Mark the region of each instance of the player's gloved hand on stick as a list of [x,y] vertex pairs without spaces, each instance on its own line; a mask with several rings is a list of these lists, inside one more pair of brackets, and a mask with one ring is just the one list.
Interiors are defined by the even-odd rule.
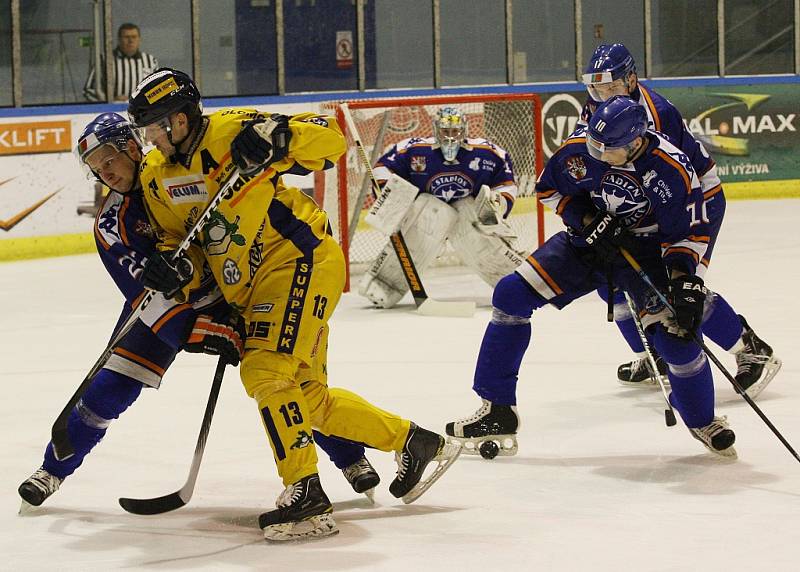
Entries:
[[679,327],[691,332],[696,332],[702,323],[704,306],[707,290],[702,279],[694,275],[683,275],[670,279],[668,297],[675,311],[675,320]]
[[231,154],[232,160],[245,175],[256,171],[284,158],[288,154],[289,143],[292,135],[288,125],[289,117],[281,114],[273,114],[268,119],[258,118],[245,122],[242,129],[231,142]]
[[620,257],[619,247],[627,245],[628,231],[623,227],[620,219],[605,211],[600,211],[583,228],[580,235],[592,250],[598,262],[604,265],[611,264]]
[[228,364],[234,366],[238,365],[243,355],[245,335],[245,324],[240,315],[228,321],[217,322],[209,315],[200,314],[190,329],[185,343],[181,349],[191,353],[204,353],[212,355],[218,355]]
[[181,256],[175,263],[171,262],[173,255],[173,250],[165,252],[157,252],[147,259],[141,276],[141,280],[145,287],[161,292],[169,299],[174,297],[186,285],[192,280],[194,269],[190,259]]

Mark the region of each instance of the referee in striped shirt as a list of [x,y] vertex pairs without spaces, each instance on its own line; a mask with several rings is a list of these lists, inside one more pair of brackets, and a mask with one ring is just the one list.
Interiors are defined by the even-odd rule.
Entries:
[[[113,50],[114,64],[114,88],[113,101],[126,101],[129,95],[140,81],[159,67],[155,57],[139,50],[141,37],[138,26],[131,23],[125,23],[118,28],[118,46]],[[104,100],[105,78],[101,74],[100,91],[95,88],[95,69],[92,65],[84,89],[84,94],[87,100],[96,102]],[[105,70],[104,60],[102,66]]]

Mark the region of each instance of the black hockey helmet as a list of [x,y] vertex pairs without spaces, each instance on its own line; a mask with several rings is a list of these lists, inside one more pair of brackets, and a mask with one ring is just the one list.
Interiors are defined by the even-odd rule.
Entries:
[[129,97],[128,114],[132,123],[136,127],[144,127],[165,118],[174,113],[182,112],[186,114],[192,127],[202,115],[201,95],[196,85],[190,76],[183,72],[169,68],[159,68],[141,81]]

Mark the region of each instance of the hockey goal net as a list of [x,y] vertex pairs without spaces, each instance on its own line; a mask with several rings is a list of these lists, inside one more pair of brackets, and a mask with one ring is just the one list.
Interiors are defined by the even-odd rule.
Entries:
[[[319,174],[315,187],[331,220],[331,224],[348,259],[348,276],[362,272],[378,255],[387,242],[386,237],[362,220],[373,200],[370,182],[357,155],[353,137],[347,131],[342,108],[344,102],[348,105],[365,149],[373,165],[388,148],[402,140],[413,137],[429,137],[433,135],[432,120],[439,108],[446,105],[455,105],[466,114],[468,121],[468,137],[488,139],[508,152],[512,160],[519,192],[509,220],[517,232],[519,249],[527,254],[543,241],[543,210],[535,198],[534,187],[537,176],[543,166],[541,123],[541,100],[536,94],[484,94],[474,95],[362,100],[324,104],[323,111],[335,115],[347,138],[348,150],[335,168]],[[462,264],[445,243],[434,266],[457,266]]]

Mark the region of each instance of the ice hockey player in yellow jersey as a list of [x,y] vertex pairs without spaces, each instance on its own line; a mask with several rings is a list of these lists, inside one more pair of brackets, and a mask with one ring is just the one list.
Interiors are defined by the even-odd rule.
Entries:
[[[142,162],[140,176],[149,213],[158,236],[160,255],[150,258],[143,273],[144,284],[169,296],[183,297],[201,281],[200,270],[206,261],[229,304],[238,310],[248,324],[241,376],[247,394],[255,400],[285,489],[278,499],[277,509],[260,515],[259,524],[268,540],[297,540],[337,533],[331,505],[319,482],[312,429],[398,454],[398,470],[389,492],[409,503],[418,497],[451,465],[461,450],[446,444],[441,436],[376,407],[351,391],[328,387],[326,369],[328,321],[341,295],[346,277],[342,250],[331,235],[326,213],[298,189],[284,184],[281,174],[305,174],[330,167],[345,151],[345,140],[334,118],[306,112],[292,116],[261,113],[252,109],[225,109],[204,117],[198,89],[189,75],[164,67],[144,79],[130,96],[128,113],[143,140],[156,146]],[[173,251],[220,188],[239,172],[239,177],[185,257],[171,264]],[[423,471],[432,460],[437,462],[433,474],[423,481]]]

